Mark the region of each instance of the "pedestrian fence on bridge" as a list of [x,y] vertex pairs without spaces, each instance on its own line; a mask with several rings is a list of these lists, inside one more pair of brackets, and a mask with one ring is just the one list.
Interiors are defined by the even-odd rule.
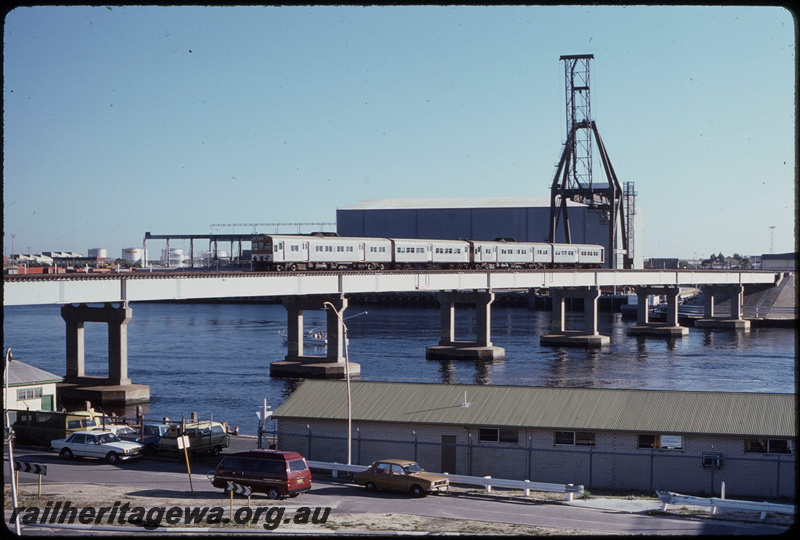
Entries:
[[[530,496],[530,491],[539,491],[565,493],[568,501],[572,501],[575,495],[583,497],[585,488],[581,485],[534,482],[527,480],[514,480],[493,478],[489,476],[481,477],[458,475],[442,473],[449,478],[451,484],[481,486],[486,492],[491,492],[493,487],[517,490],[523,490],[525,497]],[[313,469],[330,470],[336,478],[340,472],[353,473],[365,470],[369,467],[362,465],[343,464],[335,462],[327,462],[307,460],[308,466]]]

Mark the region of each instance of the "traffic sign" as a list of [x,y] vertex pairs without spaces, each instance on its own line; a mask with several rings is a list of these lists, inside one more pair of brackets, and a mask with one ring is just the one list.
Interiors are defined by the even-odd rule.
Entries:
[[47,467],[44,465],[22,461],[15,460],[15,470],[17,471],[35,474],[40,475],[47,475]]
[[234,493],[241,494],[246,496],[250,496],[252,492],[251,488],[248,486],[241,485],[227,480],[227,488],[229,492]]

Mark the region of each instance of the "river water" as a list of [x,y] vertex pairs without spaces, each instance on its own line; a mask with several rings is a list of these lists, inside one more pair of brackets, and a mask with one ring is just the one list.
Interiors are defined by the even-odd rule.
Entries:
[[[611,345],[598,349],[540,347],[538,338],[549,331],[550,313],[515,307],[494,307],[492,311],[492,342],[506,350],[505,360],[489,362],[425,360],[426,347],[439,343],[439,310],[431,308],[351,305],[345,315],[368,313],[348,320],[349,360],[361,364],[361,380],[382,381],[610,388],[793,393],[795,389],[795,330],[786,328],[753,328],[750,332],[692,329],[686,337],[676,339],[628,337],[625,330],[634,323],[617,313],[600,313],[599,333],[610,336]],[[212,418],[240,427],[240,433],[256,434],[257,416],[265,398],[274,411],[301,381],[270,378],[269,363],[283,359],[287,350],[278,332],[286,326],[286,310],[280,305],[258,304],[204,304],[132,303],[133,316],[128,326],[129,376],[134,383],[150,385],[151,402],[144,405],[146,418],[179,417],[197,412],[200,419]],[[58,375],[65,374],[65,325],[58,306],[4,306],[3,350],[10,346],[15,358]],[[107,375],[107,324],[86,323],[86,375]],[[456,311],[456,339],[474,339],[475,316],[469,309]],[[324,311],[305,311],[305,324],[307,329],[324,323]],[[567,315],[567,328],[582,328],[582,314]],[[324,354],[308,348],[305,354]]]

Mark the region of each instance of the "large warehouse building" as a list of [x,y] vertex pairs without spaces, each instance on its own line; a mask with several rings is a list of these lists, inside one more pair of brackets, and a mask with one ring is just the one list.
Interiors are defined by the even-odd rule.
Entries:
[[[367,199],[337,210],[337,231],[340,236],[354,236],[407,238],[493,240],[497,238],[509,238],[522,242],[549,242],[550,220],[550,197],[521,197],[434,198]],[[568,202],[572,243],[600,244],[606,247],[606,253],[612,253],[608,245],[608,220],[598,211],[581,204]],[[634,267],[641,268],[640,249],[634,249]],[[556,242],[565,242],[564,227],[558,229]],[[635,247],[641,240],[641,234],[635,234]],[[641,220],[637,219],[637,233]]]

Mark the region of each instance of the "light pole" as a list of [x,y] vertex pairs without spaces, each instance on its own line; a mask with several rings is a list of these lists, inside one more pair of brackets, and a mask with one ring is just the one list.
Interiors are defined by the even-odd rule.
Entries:
[[324,306],[329,306],[336,314],[339,321],[343,328],[343,333],[345,353],[345,370],[347,398],[347,464],[352,465],[352,406],[348,349],[347,328],[342,315],[331,302],[324,302]]
[[[18,508],[17,488],[15,470],[15,464],[13,455],[14,433],[9,420],[8,405],[8,375],[9,365],[12,359],[11,349],[8,347],[5,355],[4,376],[4,410],[5,428],[6,432],[4,434],[8,442],[9,466],[9,475],[11,486],[13,508]],[[19,517],[15,512],[14,524],[17,536],[21,536]]]

